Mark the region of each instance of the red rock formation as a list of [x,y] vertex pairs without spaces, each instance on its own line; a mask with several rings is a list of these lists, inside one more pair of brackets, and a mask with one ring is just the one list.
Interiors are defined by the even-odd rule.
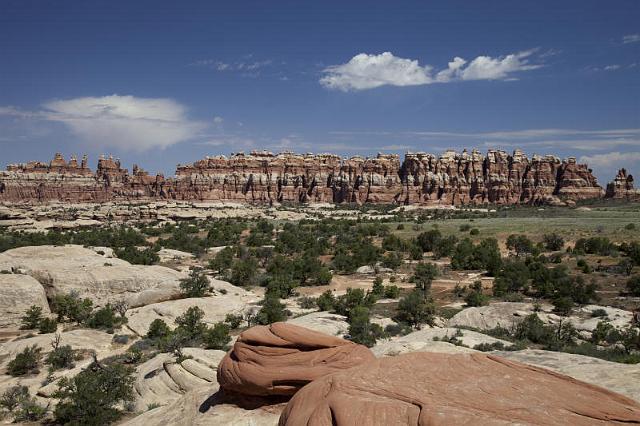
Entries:
[[342,339],[290,324],[280,322],[265,326],[257,326],[244,331],[238,338],[232,350],[223,358],[218,367],[217,378],[222,389],[246,395],[260,396],[279,395],[292,395],[308,383],[320,377],[374,360],[374,355],[368,348]]
[[622,168],[618,172],[616,176],[612,182],[608,183],[606,191],[606,198],[633,200],[640,200],[640,189],[634,188],[634,183],[633,176],[627,173],[627,169]]
[[279,426],[300,425],[330,426],[335,425],[408,425],[412,426],[443,425],[587,425],[640,424],[640,404],[626,397],[551,371],[480,353],[466,354],[412,353],[389,358],[383,358],[320,378],[307,385],[294,395],[281,415]]
[[603,191],[587,166],[576,164],[574,157],[564,161],[552,156],[528,158],[517,149],[512,156],[503,151],[489,151],[485,157],[474,149],[472,153],[448,151],[439,157],[424,153],[408,153],[401,164],[398,154],[378,155],[373,158],[354,157],[343,159],[334,154],[300,155],[288,152],[277,154],[267,152],[237,153],[228,158],[223,156],[209,157],[189,165],[178,166],[175,178],[165,179],[163,175],[151,176],[135,165],[131,174],[121,167],[118,159],[100,157],[95,175],[87,166],[86,156],[80,166],[74,157],[67,163],[59,153],[49,164],[35,162],[8,166],[6,172],[0,172],[0,201],[100,201],[139,199],[170,199],[200,201],[224,200],[268,204],[273,203],[313,203],[322,202],[424,204],[457,205],[570,203],[582,199],[602,197]]

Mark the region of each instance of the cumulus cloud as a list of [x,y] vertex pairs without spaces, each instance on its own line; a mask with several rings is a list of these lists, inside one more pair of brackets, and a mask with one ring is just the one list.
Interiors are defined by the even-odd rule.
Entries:
[[592,168],[597,171],[600,176],[605,176],[609,179],[614,176],[617,170],[624,167],[632,173],[632,174],[639,173],[638,165],[640,164],[640,152],[620,152],[616,151],[607,153],[599,154],[588,156],[581,156],[578,162],[587,164]]
[[156,148],[163,148],[192,138],[204,127],[201,123],[189,120],[186,115],[186,108],[174,100],[157,98],[140,98],[132,96],[111,95],[102,97],[86,97],[63,100],[57,100],[45,103],[42,110],[28,114],[41,119],[62,123],[85,143],[97,147],[112,147],[132,151],[144,151]]
[[622,43],[624,44],[635,43],[640,42],[640,34],[631,34],[623,36]]
[[323,75],[319,81],[324,87],[343,91],[362,90],[370,89],[386,85],[399,86],[410,86],[466,80],[502,80],[513,79],[514,73],[536,69],[542,65],[530,63],[530,58],[536,50],[530,50],[499,57],[479,56],[469,62],[463,58],[457,57],[450,61],[445,69],[433,74],[434,67],[430,65],[420,65],[418,60],[407,59],[394,56],[391,52],[385,52],[379,55],[362,53],[355,56],[345,64],[329,66],[323,70]]

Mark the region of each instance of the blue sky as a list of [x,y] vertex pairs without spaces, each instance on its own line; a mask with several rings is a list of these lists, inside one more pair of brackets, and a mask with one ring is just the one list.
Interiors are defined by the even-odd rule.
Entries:
[[176,164],[190,162],[204,156],[259,149],[368,155],[384,152],[426,151],[438,154],[447,148],[522,149],[527,153],[573,155],[592,164],[602,184],[611,178],[619,165],[640,172],[640,2],[632,1],[345,1],[64,1],[3,0],[0,4],[0,164],[49,159],[54,152],[88,154],[93,168],[100,152],[120,157],[128,168],[135,162],[152,172],[173,173]]

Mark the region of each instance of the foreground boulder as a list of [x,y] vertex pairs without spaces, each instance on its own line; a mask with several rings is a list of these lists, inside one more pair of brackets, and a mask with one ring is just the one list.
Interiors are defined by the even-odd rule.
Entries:
[[50,309],[47,300],[43,286],[36,280],[30,276],[26,275],[0,273],[0,313],[0,327],[9,327],[21,325],[21,318],[32,305],[42,308],[42,314],[46,316],[50,313]]
[[177,297],[180,293],[179,282],[184,275],[174,270],[160,266],[132,265],[124,260],[105,257],[90,249],[76,245],[20,247],[0,253],[0,270],[18,270],[34,278],[43,285],[49,297],[58,294],[65,294],[73,291],[84,297],[92,299],[97,306],[124,299],[130,307],[140,306]]
[[384,358],[321,378],[306,386],[293,397],[282,414],[279,422],[280,426],[305,424],[322,425],[353,425],[357,424],[378,425],[402,424],[411,425],[477,424],[488,425],[523,424],[550,425],[583,425],[640,423],[640,404],[626,397],[544,369],[528,366],[491,355],[471,354],[413,353],[390,358]]
[[223,359],[218,368],[218,382],[223,389],[246,395],[266,396],[271,395],[292,395],[309,382],[331,373],[350,368],[375,359],[371,351],[367,347],[338,338],[287,323],[275,323],[268,326],[258,326],[248,329],[239,336],[233,348]]

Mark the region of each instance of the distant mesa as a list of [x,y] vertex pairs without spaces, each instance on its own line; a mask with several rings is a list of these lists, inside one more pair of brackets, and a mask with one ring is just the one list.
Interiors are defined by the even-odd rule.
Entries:
[[161,174],[153,176],[135,164],[130,172],[122,167],[119,158],[100,156],[95,173],[90,169],[86,154],[79,163],[75,156],[68,161],[59,153],[48,163],[36,161],[8,165],[6,171],[0,172],[0,201],[11,202],[96,202],[142,200],[232,201],[259,204],[288,203],[390,203],[402,205],[481,205],[492,204],[571,205],[580,200],[604,198],[640,200],[640,191],[633,188],[633,178],[623,168],[604,191],[587,165],[577,163],[574,156],[563,160],[553,155],[527,157],[521,150],[515,150],[512,154],[499,150],[489,150],[485,155],[475,150],[458,153],[450,149],[440,156],[422,152],[407,153],[402,161],[398,154],[379,154],[372,158],[357,156],[346,158],[333,154],[297,154],[290,152],[253,151],[248,154],[241,152],[226,156],[207,157],[190,164],[178,166],[174,177],[166,178]]

